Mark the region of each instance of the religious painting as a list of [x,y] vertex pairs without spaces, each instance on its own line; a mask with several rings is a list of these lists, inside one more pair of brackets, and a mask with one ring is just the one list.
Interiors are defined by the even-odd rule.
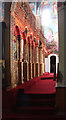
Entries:
[[14,34],[14,59],[17,60],[17,36],[18,35]]

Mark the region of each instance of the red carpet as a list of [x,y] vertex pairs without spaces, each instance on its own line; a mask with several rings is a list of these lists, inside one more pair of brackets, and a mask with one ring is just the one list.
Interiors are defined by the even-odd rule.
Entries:
[[[51,74],[47,73],[44,73],[41,77],[41,79],[45,79],[43,80],[47,79],[45,80],[49,79],[53,79],[54,77],[54,73],[49,73]],[[56,77],[57,79],[57,75],[56,73]]]
[[[7,90],[10,91],[16,91],[14,90],[18,91],[18,89],[24,89],[24,92],[30,94],[47,94],[56,93],[56,88],[55,87],[57,80],[57,79],[56,77],[56,81],[53,81],[53,75],[54,77],[53,73],[47,74],[48,73],[44,73],[44,75],[42,75],[39,77],[32,79],[31,79],[23,84],[19,85],[16,86],[18,87],[12,88]],[[45,78],[46,76],[46,81],[45,79],[43,80],[41,80],[41,78]],[[52,79],[47,79],[47,78],[51,77],[52,77]],[[57,75],[56,74],[56,76],[57,76]]]
[[[35,80],[35,84],[34,84],[27,89],[24,90],[25,93],[30,94],[51,94],[56,93],[56,88],[55,88],[57,80],[56,78],[56,81],[53,81],[53,75],[54,75],[52,72],[51,74],[46,74],[40,76],[40,77],[33,79]],[[47,78],[52,77],[52,79],[50,79],[44,80],[46,79],[42,80],[41,79],[42,77],[46,77]],[[56,76],[57,76],[57,75],[56,74]]]
[[[55,87],[57,80],[55,81],[54,82],[52,77],[52,79],[45,80],[41,80],[41,78],[42,76],[45,77],[43,76],[49,77],[50,75],[51,74],[47,75],[43,74],[45,75],[42,75],[40,77],[32,79],[30,81],[23,83],[25,84],[19,85],[17,87],[6,90],[3,90],[3,99],[2,97],[3,103],[3,118],[6,119],[13,119],[13,118],[25,120],[27,119],[31,119],[35,120],[35,119],[39,120],[37,119],[41,118],[49,120],[48,119],[54,120],[53,119],[55,120],[55,118],[58,119],[58,117],[54,115],[55,113],[55,106],[54,108],[55,104],[56,89]],[[59,117],[59,119],[63,119],[63,117]]]
[[24,92],[30,94],[28,93],[33,94],[49,94],[56,93],[56,87],[55,89],[56,81],[53,81],[53,79],[45,80],[47,81],[43,80],[42,81],[39,77],[38,82],[36,78],[36,83],[33,85],[29,87],[27,88],[29,89],[25,89]]

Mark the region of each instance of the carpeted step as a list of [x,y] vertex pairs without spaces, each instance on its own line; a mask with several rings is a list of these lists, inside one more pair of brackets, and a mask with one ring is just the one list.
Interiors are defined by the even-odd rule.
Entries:
[[28,97],[30,96],[26,97],[22,96],[24,97],[19,97],[17,102],[17,106],[54,106],[55,104],[55,99],[53,98],[49,99],[51,98],[32,98]]
[[55,101],[53,100],[54,101],[50,100],[51,101],[47,100],[30,100],[26,99],[28,100],[19,100],[18,102],[18,106],[39,106],[37,105],[42,106],[54,106],[55,105]]
[[54,113],[54,108],[53,107],[49,107],[39,106],[35,107],[37,106],[31,106],[25,107],[26,106],[22,107],[18,107],[16,113],[28,114],[31,115],[29,114],[35,115],[39,115],[37,114],[42,115],[53,115]]
[[[48,116],[44,115],[46,116],[42,115],[40,117],[39,113],[38,115],[34,115],[30,114],[31,115],[25,114],[26,115],[22,114],[10,113],[11,114],[5,113],[4,115],[3,113],[2,120],[14,120],[12,119],[19,120],[38,120],[42,119],[47,120],[64,120],[64,116],[59,115],[61,116],[55,116],[57,115],[53,116]],[[65,116],[65,118],[66,118],[66,117]]]
[[19,93],[18,96],[17,101],[17,105],[26,105],[26,103],[29,105],[35,105],[33,104],[38,105],[43,105],[41,104],[46,105],[54,105],[55,103],[55,94],[47,94],[49,95],[45,94],[47,95],[43,94],[23,94]]
[[[49,78],[49,80],[54,78],[54,73],[49,73],[51,74],[47,73],[45,73],[41,76],[41,80],[48,80]],[[56,73],[56,77],[57,79],[57,75]]]
[[17,113],[28,114],[33,114],[31,113],[38,115],[36,114],[44,115],[42,114],[47,115],[54,114],[55,99],[56,94],[55,96],[55,94],[21,94],[21,91],[20,93],[21,90],[19,90],[18,95],[17,106],[16,111]]
[[21,93],[21,89],[19,89],[18,93],[18,97],[26,98],[30,98],[31,100],[31,98],[38,99],[51,99],[56,97],[56,94],[23,94]]
[[[12,112],[15,114],[9,115],[7,113],[7,117],[4,117],[8,119],[9,117],[9,119],[14,117],[14,119],[16,118],[17,120],[21,119],[22,120],[24,119],[25,120],[27,119],[32,120],[33,117],[33,120],[36,120],[34,119],[38,120],[39,118],[49,120],[51,115],[51,117],[53,117],[55,113],[55,101],[56,93],[55,86],[56,82],[52,80],[49,80],[45,81],[41,80],[41,76],[40,78],[35,78],[35,81],[31,82],[33,81],[27,82],[22,85],[17,86],[16,88],[11,90],[12,92],[11,98],[15,98],[13,99],[11,99],[13,103],[14,104],[16,104],[11,106],[14,106],[14,110]],[[55,120],[55,117],[50,119],[52,120],[54,119]],[[5,100],[4,98],[3,100]],[[10,91],[9,92],[10,94]]]
[[53,81],[53,77],[42,77],[41,80],[45,80],[52,79]]
[[29,102],[27,103],[23,102],[23,103],[18,104],[18,106],[23,106],[21,107],[25,106],[28,107],[33,106],[31,107],[35,106],[37,107],[40,106],[42,107],[45,106],[43,107],[48,106],[50,107],[51,105],[51,107],[55,106],[55,103],[45,103],[47,102],[40,104],[42,103],[36,103],[32,102],[34,103]]
[[46,104],[51,103],[55,102],[55,100],[56,94],[21,94],[20,90],[21,91],[20,89],[17,96],[17,104],[21,102],[22,104],[22,102],[27,103],[25,102],[34,103],[38,104],[39,103],[41,104],[48,103]]

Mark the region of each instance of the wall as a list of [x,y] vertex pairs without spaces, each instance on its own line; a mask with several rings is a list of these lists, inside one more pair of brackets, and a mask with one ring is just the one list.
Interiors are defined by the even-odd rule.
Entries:
[[65,3],[63,2],[59,4],[58,2],[58,29],[59,35],[58,33],[59,39],[59,72],[60,72],[57,84],[56,89],[56,107],[58,110],[58,114],[62,115],[66,115],[66,49],[65,51],[66,47],[66,21],[65,23],[66,19],[66,1]]
[[49,72],[49,62],[48,58],[45,58],[45,72]]
[[5,84],[8,86],[10,86],[11,82],[11,81],[10,77],[11,79],[10,75],[11,77],[10,70],[10,14],[9,10],[10,12],[11,3],[10,2],[6,3],[5,1],[4,6],[4,17],[5,27],[6,25],[4,32],[4,39],[5,37],[4,42],[5,40],[4,44],[4,48],[5,54],[4,52],[5,56],[5,82],[6,80]]

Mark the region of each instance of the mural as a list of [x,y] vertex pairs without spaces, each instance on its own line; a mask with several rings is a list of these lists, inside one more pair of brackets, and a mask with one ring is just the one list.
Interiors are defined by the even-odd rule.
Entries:
[[0,22],[3,22],[4,20],[4,3],[0,2]]
[[56,0],[53,0],[53,2],[51,2],[47,0],[44,2],[30,3],[30,6],[34,14],[36,15],[35,12],[36,10],[36,13],[40,15],[41,17],[41,23],[40,23],[43,28],[44,25],[44,35],[46,39],[46,44],[47,42],[46,46],[48,47],[46,47],[48,54],[53,53],[51,52],[56,53],[58,53],[58,24],[57,9],[57,4]]
[[20,32],[18,26],[16,24],[14,31],[14,58],[16,61],[19,60],[19,40]]
[[42,14],[42,25],[44,25],[44,35],[46,39],[47,45],[46,43],[47,47],[48,54],[53,53],[51,52],[58,53],[58,24],[57,9],[57,5],[56,0],[52,0],[54,1],[52,2],[47,1],[40,5],[40,7]]
[[14,32],[14,59],[17,60],[17,39],[18,41],[17,36]]
[[29,3],[29,4],[34,15],[35,15],[35,2],[33,2]]

